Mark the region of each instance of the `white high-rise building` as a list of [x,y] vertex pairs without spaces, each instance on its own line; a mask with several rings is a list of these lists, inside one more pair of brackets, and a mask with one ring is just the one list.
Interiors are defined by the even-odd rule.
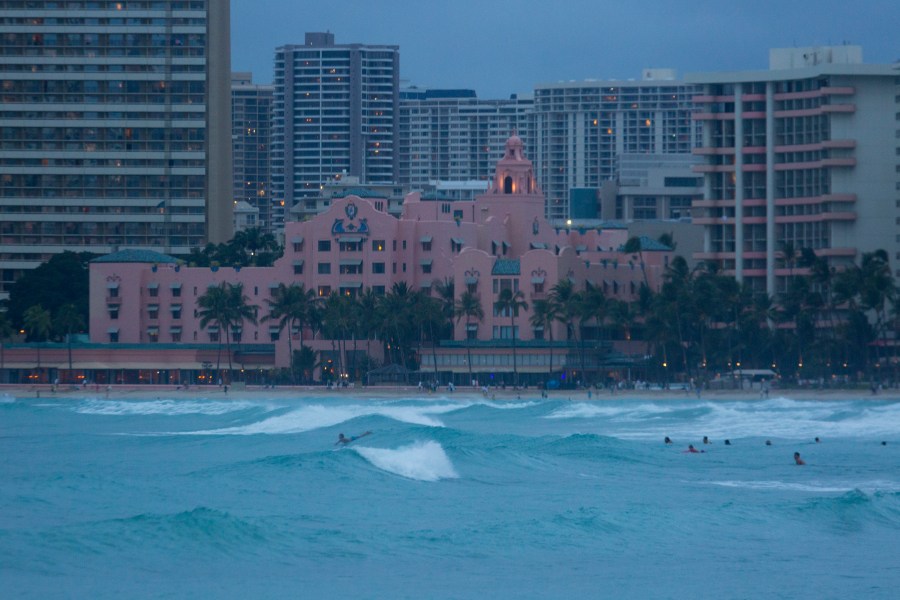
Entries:
[[123,248],[144,248],[182,255],[209,241],[219,243],[231,238],[230,48],[229,0],[95,1],[0,1],[0,207],[0,295],[24,272],[64,250],[106,253]]
[[399,110],[399,51],[398,46],[353,44],[335,44],[333,33],[306,33],[304,45],[288,45],[277,48],[275,54],[273,142],[273,190],[277,200],[283,200],[287,206],[316,197],[326,182],[346,174],[358,177],[362,184],[390,184],[396,179],[398,136],[397,117]]
[[473,90],[423,89],[407,88],[401,92],[400,115],[400,139],[399,182],[414,189],[422,189],[436,181],[461,181],[488,180],[493,177],[496,164],[503,156],[506,141],[514,130],[528,146],[531,135],[531,115],[533,103],[531,97],[514,96],[506,100],[479,100]]
[[699,144],[699,127],[691,118],[696,87],[676,80],[674,71],[666,69],[645,69],[641,81],[578,81],[537,85],[535,89],[533,139],[529,147],[535,162],[537,178],[547,198],[547,218],[561,220],[570,217],[569,196],[572,188],[601,188],[604,181],[616,179],[617,156],[628,154],[688,154]]

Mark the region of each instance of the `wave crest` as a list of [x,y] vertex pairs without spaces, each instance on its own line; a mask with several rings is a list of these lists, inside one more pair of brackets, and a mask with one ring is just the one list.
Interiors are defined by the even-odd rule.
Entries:
[[411,479],[423,481],[437,481],[443,479],[450,479],[459,477],[452,463],[441,445],[434,441],[420,442],[394,449],[387,449],[364,447],[355,447],[354,450],[374,466],[382,470]]

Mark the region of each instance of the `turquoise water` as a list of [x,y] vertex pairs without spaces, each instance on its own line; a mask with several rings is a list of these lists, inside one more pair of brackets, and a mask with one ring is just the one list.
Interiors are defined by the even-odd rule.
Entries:
[[[635,400],[585,403],[556,400],[487,401],[458,394],[441,397],[391,400],[340,396],[258,400],[196,399],[0,398],[0,594],[5,597],[134,598],[148,597],[295,598],[657,598],[896,598],[900,571],[900,401],[866,399],[807,402],[782,398],[763,401]],[[333,445],[339,431],[352,435],[368,430],[374,434],[338,450]],[[792,452],[799,451],[808,465],[794,466]],[[684,454],[688,442],[707,452]]]

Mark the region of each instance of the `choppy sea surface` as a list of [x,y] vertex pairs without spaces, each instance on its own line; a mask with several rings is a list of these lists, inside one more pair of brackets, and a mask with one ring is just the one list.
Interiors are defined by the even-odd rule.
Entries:
[[[565,399],[492,401],[457,393],[416,399],[321,396],[251,400],[210,398],[0,398],[0,596],[11,598],[685,598],[896,598],[900,587],[900,401],[882,399],[709,401],[684,398],[574,402]],[[341,449],[334,446],[338,433],[354,434],[374,432]],[[807,465],[794,465],[793,452],[800,452]],[[685,454],[688,443],[706,452]]]

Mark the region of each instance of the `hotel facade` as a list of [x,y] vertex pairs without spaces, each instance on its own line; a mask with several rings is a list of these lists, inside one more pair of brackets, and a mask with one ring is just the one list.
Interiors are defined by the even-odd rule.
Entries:
[[[567,278],[580,291],[589,282],[613,298],[632,299],[644,281],[657,290],[673,250],[648,242],[641,257],[620,252],[627,239],[626,230],[557,229],[544,218],[544,201],[520,137],[509,138],[488,192],[468,201],[428,200],[419,193],[408,194],[399,219],[387,213],[384,200],[352,194],[337,200],[323,213],[305,222],[287,222],[285,254],[272,268],[188,267],[162,254],[117,253],[95,260],[90,267],[91,302],[90,315],[91,344],[108,353],[97,368],[121,361],[134,368],[143,360],[148,368],[165,371],[168,383],[176,377],[186,382],[204,364],[208,366],[224,332],[198,325],[198,300],[210,287],[224,283],[241,284],[252,305],[259,307],[259,324],[246,323],[232,332],[235,363],[252,370],[289,366],[289,334],[295,350],[302,341],[321,353],[331,352],[333,344],[309,331],[281,332],[272,322],[262,321],[277,285],[300,283],[323,299],[333,293],[353,296],[368,288],[379,294],[388,292],[394,283],[405,282],[410,288],[430,293],[439,282],[453,281],[457,300],[465,291],[478,295],[485,315],[479,323],[456,321],[453,340],[421,354],[421,370],[439,373],[442,379],[468,383],[468,355],[473,356],[471,367],[479,381],[512,381],[511,345],[518,345],[518,370],[523,381],[535,382],[546,379],[550,359],[558,371],[574,368],[575,358],[563,324],[555,322],[552,332],[530,326],[534,301],[548,297],[554,285]],[[493,305],[504,288],[522,292],[529,308],[519,312],[514,328],[508,314],[497,313]],[[602,362],[596,341],[591,345]],[[377,357],[378,347],[367,349]]]
[[693,169],[704,176],[703,199],[694,203],[694,223],[704,228],[704,250],[693,258],[717,263],[727,273],[770,295],[785,291],[790,275],[800,273],[782,250],[810,248],[836,268],[857,261],[862,253],[883,249],[894,259],[900,258],[897,224],[900,220],[896,126],[896,67],[862,64],[862,49],[855,46],[772,49],[769,71],[690,74],[686,79],[698,87],[696,121],[702,124],[702,143],[694,152],[706,161]]
[[225,0],[47,2],[0,2],[0,291],[2,296],[23,272],[66,250],[107,253],[124,248],[156,248],[170,254],[188,254],[190,249],[210,242],[224,242],[232,236],[231,187],[229,3]]
[[233,189],[233,203],[245,202],[258,210],[258,217],[255,224],[265,233],[274,233],[283,229],[284,217],[284,206],[272,196],[271,173],[271,131],[274,87],[270,85],[254,84],[250,73],[238,72],[232,74],[231,92],[232,96]]
[[547,197],[547,218],[558,221],[571,217],[570,190],[577,188],[599,190],[604,182],[616,180],[618,171],[618,157],[627,154],[666,154],[689,155],[700,142],[700,127],[691,117],[695,109],[693,99],[698,89],[692,84],[676,80],[671,69],[645,69],[639,81],[607,81],[589,80],[536,85],[534,93],[534,109],[533,138],[530,142],[536,166],[536,173]]
[[334,33],[306,33],[304,45],[285,45],[275,50],[273,141],[273,182],[275,197],[289,207],[319,194],[321,184],[344,174],[358,177],[362,183],[389,184],[395,181],[398,169],[399,51],[398,46],[353,44],[335,44]]

